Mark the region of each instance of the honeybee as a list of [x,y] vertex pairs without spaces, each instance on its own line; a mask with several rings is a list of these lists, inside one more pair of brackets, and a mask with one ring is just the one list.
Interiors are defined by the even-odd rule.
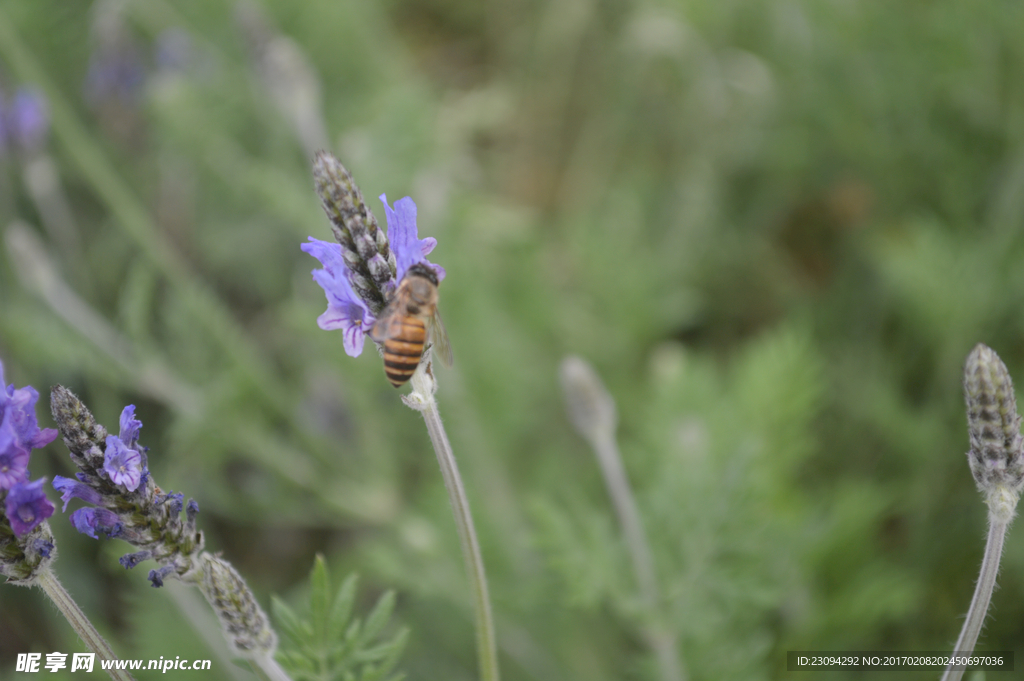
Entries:
[[385,373],[392,385],[397,388],[407,383],[421,362],[425,344],[429,339],[445,366],[452,366],[452,354],[448,338],[437,309],[438,293],[438,281],[436,273],[432,268],[420,262],[410,266],[388,304],[371,329],[369,335],[375,341],[383,344]]

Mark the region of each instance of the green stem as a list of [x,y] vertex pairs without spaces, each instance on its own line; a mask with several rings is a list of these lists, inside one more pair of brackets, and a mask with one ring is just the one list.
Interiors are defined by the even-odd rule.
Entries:
[[[64,616],[89,649],[101,660],[113,661],[118,659],[106,641],[93,626],[86,616],[59,582],[51,570],[47,568],[41,571],[38,575],[35,584],[41,588]],[[112,679],[116,681],[134,681],[133,677],[126,671],[111,668],[107,670]]]
[[252,660],[253,664],[271,681],[291,681],[289,676],[271,655],[262,654],[256,657]]
[[661,597],[654,562],[637,504],[630,485],[614,434],[609,431],[592,437],[592,444],[628,548],[641,598],[650,617],[654,620],[644,631],[645,638],[656,655],[662,681],[685,681],[686,674],[677,650],[676,637],[664,621],[661,612]]
[[413,392],[406,400],[406,404],[422,413],[431,440],[437,457],[454,515],[470,585],[476,623],[476,635],[481,681],[500,681],[497,657],[496,636],[484,566],[466,494],[454,455],[443,425],[433,396],[435,385],[429,369],[429,359],[424,359],[412,378]]

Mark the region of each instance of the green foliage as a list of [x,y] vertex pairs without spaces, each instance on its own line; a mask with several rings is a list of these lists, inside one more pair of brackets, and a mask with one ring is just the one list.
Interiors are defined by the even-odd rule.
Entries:
[[285,638],[278,656],[295,680],[318,681],[400,681],[405,674],[392,674],[408,638],[408,630],[403,628],[386,640],[382,635],[394,610],[395,594],[391,590],[382,595],[365,620],[353,618],[357,581],[356,575],[349,575],[337,590],[331,584],[326,563],[322,556],[317,556],[310,578],[309,619],[301,619],[282,600],[275,598],[273,604],[275,620]]
[[[1024,381],[1024,162],[1024,55],[1021,5],[1000,0],[875,3],[757,0],[579,0],[543,3],[477,3],[454,0],[262,0],[268,34],[311,64],[327,146],[351,169],[379,219],[378,194],[417,200],[421,235],[439,238],[432,259],[448,268],[440,299],[457,365],[439,373],[439,404],[466,482],[494,601],[503,675],[507,681],[661,681],[644,633],[657,620],[640,603],[626,548],[593,454],[568,424],[557,388],[557,366],[568,353],[592,362],[617,403],[619,445],[650,543],[661,588],[660,618],[669,624],[691,678],[783,678],[786,650],[938,650],[953,640],[972,593],[986,516],[962,454],[967,446],[960,382],[964,357],[979,340],[996,349],[1018,381]],[[397,589],[399,617],[412,629],[402,663],[411,680],[469,680],[475,676],[472,614],[449,504],[419,417],[402,405],[373,352],[350,359],[337,336],[315,326],[326,300],[308,274],[316,263],[297,248],[306,237],[331,238],[311,185],[308,150],[232,5],[202,0],[72,3],[55,0],[8,0],[0,5],[0,90],[30,83],[46,90],[54,126],[42,154],[52,163],[70,222],[28,184],[30,157],[8,146],[0,160],[0,357],[16,385],[68,385],[110,426],[126,403],[136,404],[156,479],[197,499],[209,547],[226,555],[259,594],[289,591],[318,551],[376,592]],[[166,639],[122,597],[115,552],[74,534],[62,516],[52,519],[61,552],[56,570],[122,653],[210,658],[206,637]],[[110,12],[145,73],[131,99],[97,102],[83,96],[83,82],[102,38],[100,12]],[[1,677],[17,652],[60,650],[67,633],[25,594],[0,588]],[[1024,547],[1012,528],[984,645],[1011,650],[1024,638]],[[154,54],[172,28],[190,36],[191,56],[182,68],[167,68]],[[33,457],[32,476],[70,475],[66,454],[58,442]],[[321,590],[303,645],[330,625],[334,591]],[[16,220],[66,289],[40,284],[45,263],[18,248]]]

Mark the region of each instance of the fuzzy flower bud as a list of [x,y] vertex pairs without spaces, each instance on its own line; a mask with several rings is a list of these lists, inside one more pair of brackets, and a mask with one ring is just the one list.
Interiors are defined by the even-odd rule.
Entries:
[[971,450],[967,454],[972,473],[980,490],[991,497],[1000,488],[1008,490],[1016,497],[1024,484],[1024,443],[1020,434],[1021,418],[1018,414],[1013,386],[1008,370],[993,350],[979,343],[969,355],[965,363],[964,390]]
[[216,613],[229,643],[236,653],[243,656],[266,655],[272,656],[277,644],[277,637],[269,626],[268,619],[242,578],[231,565],[217,556],[204,554],[200,587],[201,591]]
[[590,442],[603,436],[610,436],[615,432],[617,417],[614,401],[591,366],[579,357],[569,355],[560,365],[559,376],[570,420],[579,433]]
[[374,315],[378,315],[385,307],[389,293],[388,285],[395,278],[397,266],[384,232],[379,227],[373,214],[367,206],[360,191],[348,170],[332,155],[326,152],[317,152],[313,166],[315,187],[332,227],[335,237],[342,248],[342,257],[347,270],[348,281],[361,300],[365,301]]
[[74,393],[59,384],[51,390],[51,412],[59,427],[59,431],[65,444],[70,451],[72,459],[80,468],[102,466],[104,462],[103,448],[108,434],[105,428],[96,422],[92,415]]

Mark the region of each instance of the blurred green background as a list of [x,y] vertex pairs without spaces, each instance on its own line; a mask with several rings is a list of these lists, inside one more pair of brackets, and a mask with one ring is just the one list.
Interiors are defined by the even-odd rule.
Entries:
[[[237,566],[267,607],[272,593],[299,604],[315,553],[326,554],[335,578],[359,572],[361,613],[386,589],[399,593],[393,626],[412,630],[400,667],[411,680],[476,678],[472,617],[459,546],[442,481],[420,417],[402,405],[373,351],[347,357],[339,333],[316,328],[326,298],[308,274],[318,263],[298,249],[307,236],[331,239],[309,172],[313,149],[328,147],[349,167],[380,220],[379,194],[416,199],[421,235],[439,239],[432,259],[449,271],[440,295],[457,363],[440,374],[440,405],[470,495],[490,580],[505,680],[661,679],[642,632],[649,624],[594,456],[567,419],[556,371],[569,353],[591,361],[618,404],[620,446],[653,548],[667,619],[692,679],[786,679],[786,650],[948,650],[957,636],[981,561],[987,513],[968,471],[961,363],[975,342],[986,342],[1024,379],[1024,7],[1004,0],[914,2],[593,0],[212,2],[5,0],[0,5],[0,90],[8,103],[20,86],[45,93],[53,126],[47,140],[25,147],[8,138],[0,163],[0,350],[8,382],[40,388],[40,425],[49,426],[47,387],[66,384],[112,429],[124,404],[136,403],[155,480],[198,501],[208,545]],[[55,571],[123,657],[214,657],[220,634],[198,634],[186,624],[173,589],[150,589],[147,563],[128,573],[116,563],[127,544],[79,536],[59,511],[51,521],[61,553]],[[70,629],[36,591],[0,587],[0,678],[12,678],[16,653],[82,650]],[[978,650],[1023,650],[1024,539],[1011,527],[993,610]],[[72,474],[66,449],[58,441],[33,456],[32,477]],[[229,678],[228,663],[215,659],[213,678]]]

